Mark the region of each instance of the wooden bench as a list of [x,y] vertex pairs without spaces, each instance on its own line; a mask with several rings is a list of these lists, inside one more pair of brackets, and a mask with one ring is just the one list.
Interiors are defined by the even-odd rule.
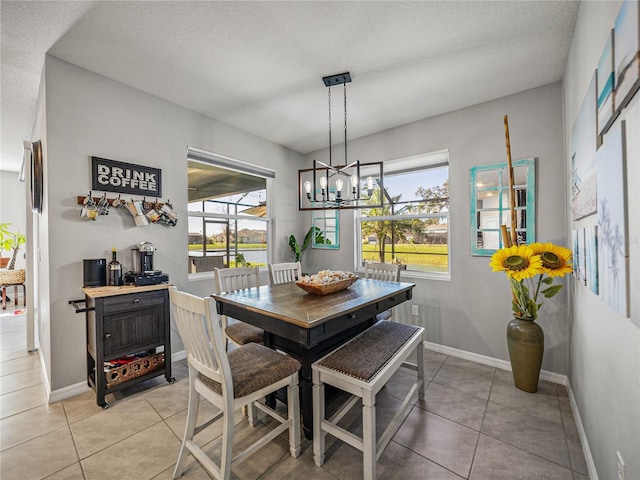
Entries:
[[[317,466],[323,466],[325,454],[325,437],[328,433],[363,452],[364,480],[372,480],[376,478],[376,462],[405,418],[413,396],[417,389],[419,399],[424,399],[423,328],[394,322],[380,321],[330,354],[312,364],[313,387],[314,421],[313,441],[314,447],[314,460]],[[376,431],[375,396],[415,349],[417,353],[417,379],[404,399],[402,404],[376,443]],[[351,398],[329,419],[325,419],[325,384],[329,384],[351,394]],[[337,425],[347,412],[360,400],[362,401],[363,436],[359,437]]]

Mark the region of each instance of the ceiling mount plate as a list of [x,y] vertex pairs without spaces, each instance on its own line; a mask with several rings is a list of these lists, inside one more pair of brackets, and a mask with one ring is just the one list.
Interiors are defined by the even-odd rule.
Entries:
[[351,77],[349,72],[344,72],[344,73],[328,76],[323,77],[323,81],[326,87],[343,84],[350,83],[351,81]]

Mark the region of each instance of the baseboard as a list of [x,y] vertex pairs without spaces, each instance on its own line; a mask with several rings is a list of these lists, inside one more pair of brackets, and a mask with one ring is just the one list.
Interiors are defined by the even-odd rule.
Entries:
[[50,390],[49,397],[49,403],[52,403],[70,398],[77,395],[84,393],[90,389],[90,388],[85,381],[79,383],[51,391]]
[[[465,359],[478,363],[483,364],[504,370],[511,371],[511,365],[509,361],[502,360],[487,356],[450,347],[429,342],[425,342],[426,348],[433,351]],[[554,383],[564,385],[566,386],[568,380],[566,376],[561,374],[544,370],[541,370],[540,375],[540,379]]]
[[590,451],[588,441],[573,392],[569,380],[567,380],[566,386],[572,411],[579,435],[587,467],[590,480],[599,480],[594,461]]
[[[567,389],[571,407],[578,431],[589,475],[590,480],[598,480],[598,477],[593,458],[590,451],[586,434],[581,419],[577,404],[571,388],[569,380],[567,376],[543,370],[540,371],[540,379],[554,383],[564,385]],[[425,342],[425,347],[430,350],[440,353],[457,357],[509,371],[512,371],[510,362],[483,355],[429,342]]]
[[182,350],[178,352],[172,352],[171,356],[172,360],[172,362],[177,361],[183,360],[187,358],[186,351],[184,350]]

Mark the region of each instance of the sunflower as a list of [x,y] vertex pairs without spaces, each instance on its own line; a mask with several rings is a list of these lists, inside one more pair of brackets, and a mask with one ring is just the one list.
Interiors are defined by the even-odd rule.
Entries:
[[533,249],[526,245],[521,245],[504,248],[496,251],[492,257],[490,264],[494,272],[505,271],[508,276],[519,282],[526,278],[531,278],[538,274],[543,273],[542,261],[539,255],[536,255]]
[[534,251],[534,254],[540,256],[543,272],[550,277],[563,277],[564,275],[573,271],[571,262],[572,258],[572,252],[567,248],[549,243],[535,243],[528,246]]

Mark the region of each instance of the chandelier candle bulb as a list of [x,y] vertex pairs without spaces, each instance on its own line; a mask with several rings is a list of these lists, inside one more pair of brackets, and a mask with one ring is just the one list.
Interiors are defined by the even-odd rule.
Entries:
[[311,188],[312,186],[310,181],[305,181],[304,184],[304,188],[308,199],[311,199]]
[[339,178],[337,179],[336,180],[335,186],[336,190],[336,196],[338,199],[341,198],[342,194],[343,184],[343,180]]

